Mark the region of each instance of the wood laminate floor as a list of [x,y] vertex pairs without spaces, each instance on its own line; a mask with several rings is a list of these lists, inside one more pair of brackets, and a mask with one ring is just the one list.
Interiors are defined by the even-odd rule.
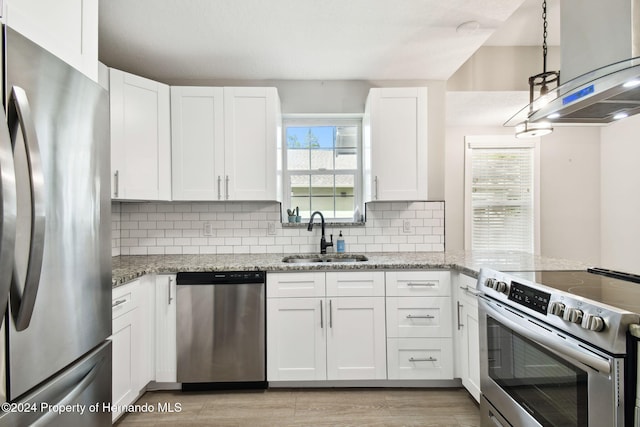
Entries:
[[[289,426],[415,426],[480,427],[479,410],[477,404],[464,389],[382,389],[270,389],[266,391],[202,392],[159,391],[148,392],[137,401],[136,405],[149,405],[154,408],[154,413],[131,412],[126,414],[115,424],[119,427],[186,426],[214,426],[229,427],[268,426],[272,427]],[[161,410],[167,407],[177,408],[177,403],[182,410],[173,413]]]

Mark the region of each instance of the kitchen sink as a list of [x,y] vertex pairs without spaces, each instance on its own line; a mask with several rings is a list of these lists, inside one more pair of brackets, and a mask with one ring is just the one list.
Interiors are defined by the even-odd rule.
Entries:
[[342,256],[333,254],[329,256],[303,256],[299,255],[287,256],[282,259],[282,262],[289,263],[351,263],[367,261],[369,259],[363,255],[350,254]]

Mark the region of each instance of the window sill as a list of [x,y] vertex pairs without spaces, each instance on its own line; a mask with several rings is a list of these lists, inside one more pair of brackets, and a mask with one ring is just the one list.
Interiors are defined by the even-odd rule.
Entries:
[[[363,227],[367,224],[364,222],[347,222],[329,221],[325,221],[325,228],[338,228],[359,227]],[[308,225],[308,221],[303,221],[298,223],[296,222],[286,222],[282,223],[282,228],[306,228]],[[314,221],[314,226],[318,226],[322,223]]]

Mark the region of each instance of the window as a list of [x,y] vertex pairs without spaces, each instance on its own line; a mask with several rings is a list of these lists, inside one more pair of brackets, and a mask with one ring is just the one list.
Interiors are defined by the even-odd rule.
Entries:
[[465,162],[465,248],[473,250],[484,250],[497,251],[504,250],[537,253],[538,246],[538,228],[537,163],[536,146],[535,142],[524,142],[509,136],[496,136],[492,137],[465,137],[467,148]]
[[310,218],[311,213],[317,210],[322,212],[326,220],[339,221],[352,221],[356,207],[361,204],[361,120],[321,118],[323,119],[287,119],[284,123],[285,157],[285,198],[284,203],[286,209],[298,207],[301,216],[306,219]]

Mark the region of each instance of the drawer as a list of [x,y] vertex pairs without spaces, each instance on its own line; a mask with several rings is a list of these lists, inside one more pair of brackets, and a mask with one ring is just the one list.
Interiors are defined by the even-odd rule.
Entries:
[[328,297],[349,296],[385,296],[385,277],[384,272],[376,271],[364,271],[362,272],[326,272],[326,293]]
[[413,297],[428,296],[451,296],[450,283],[450,271],[392,271],[386,273],[386,296],[409,296]]
[[452,323],[451,300],[449,297],[420,297],[416,298],[394,297],[386,297],[387,321],[387,337],[452,337]]
[[135,280],[113,289],[112,292],[112,319],[115,319],[129,312],[137,307],[139,295],[139,287],[140,285],[139,280]]
[[452,339],[424,338],[391,338],[387,340],[388,379],[415,379],[436,380],[453,379],[453,352]]
[[277,297],[325,297],[325,272],[292,272],[290,273],[267,273],[267,280],[266,293],[268,298]]

